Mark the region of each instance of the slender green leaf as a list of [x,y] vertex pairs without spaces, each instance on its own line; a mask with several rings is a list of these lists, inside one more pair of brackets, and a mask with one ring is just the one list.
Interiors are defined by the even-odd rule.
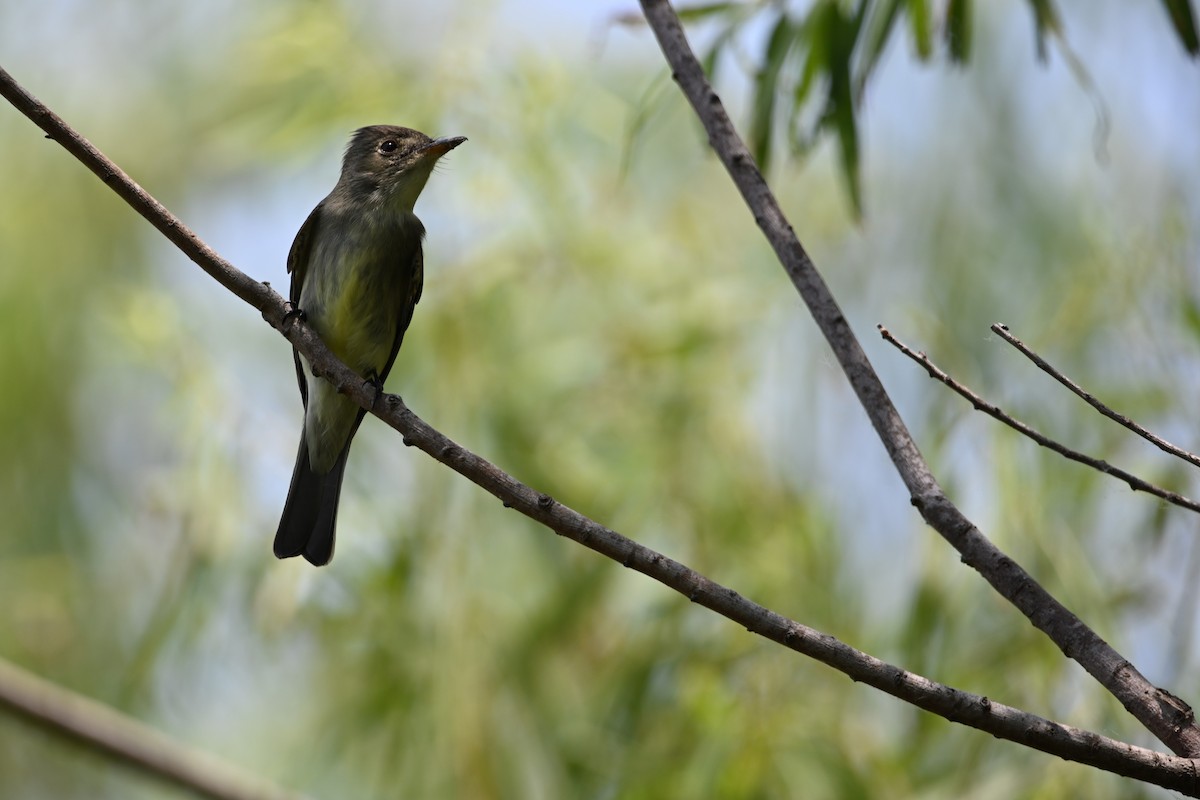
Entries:
[[837,135],[843,170],[856,216],[862,217],[862,203],[859,175],[859,147],[856,115],[850,71],[850,59],[859,29],[856,19],[844,16],[836,3],[829,3],[823,16],[823,32],[828,45],[826,67],[829,78],[829,85],[824,120],[825,126],[831,126]]
[[1196,17],[1190,0],[1162,0],[1167,12],[1183,46],[1187,53],[1194,57],[1200,54],[1200,35],[1197,28]]
[[726,1],[714,2],[678,8],[675,12],[682,22],[689,23],[699,21],[715,15],[722,14],[742,9],[745,4]]
[[848,20],[848,25],[844,26],[852,43],[856,43],[858,38],[861,33],[868,9],[872,6],[872,0],[861,0],[853,17]]
[[764,172],[768,167],[773,134],[776,104],[776,92],[779,76],[788,53],[796,40],[796,27],[785,12],[780,14],[771,30],[763,62],[755,81],[753,108],[750,130],[750,140],[751,152]]
[[856,97],[860,97],[891,36],[895,23],[898,18],[902,0],[885,0],[875,5],[864,41],[860,68],[856,83]]
[[[691,23],[703,20],[712,16],[744,9],[745,4],[722,0],[718,2],[706,3],[677,9],[676,13],[684,23]],[[646,23],[644,15],[639,11],[630,10],[614,14],[610,19],[613,24],[628,27],[643,27]]]
[[789,126],[790,149],[793,154],[803,154],[815,143],[821,128],[821,119],[808,130],[800,120],[813,87],[825,73],[829,47],[825,19],[829,3],[824,3],[812,11],[805,19],[797,36],[797,40],[805,45],[805,54],[799,78],[794,88]]
[[1182,319],[1183,325],[1192,335],[1195,340],[1200,342],[1200,304],[1193,298],[1185,294],[1181,299]]
[[793,92],[793,113],[798,113],[805,102],[817,77],[822,74],[827,59],[825,38],[822,34],[817,15],[813,14],[807,19],[798,33],[798,39],[807,40],[807,51],[800,77]]
[[1046,36],[1051,35],[1061,37],[1062,31],[1061,18],[1052,0],[1028,0],[1034,15],[1036,42],[1038,59],[1043,62],[1047,60]]
[[734,33],[740,28],[734,23],[718,34],[701,59],[702,67],[710,82],[715,82],[720,55],[728,45]]
[[671,87],[671,83],[668,79],[665,70],[653,80],[633,107],[629,119],[625,137],[622,142],[619,174],[622,180],[628,176],[632,167],[635,147],[651,119],[662,109],[669,106],[663,102],[664,96]]
[[910,28],[918,58],[922,61],[928,61],[932,54],[932,36],[931,13],[928,0],[907,0],[907,9]]
[[972,13],[971,0],[950,0],[947,12],[947,21],[945,29],[945,38],[951,62],[961,65],[965,64],[969,61],[972,38]]

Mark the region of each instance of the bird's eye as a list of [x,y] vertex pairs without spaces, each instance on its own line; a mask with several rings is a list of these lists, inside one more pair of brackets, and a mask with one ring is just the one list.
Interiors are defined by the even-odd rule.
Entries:
[[381,143],[378,148],[381,153],[389,153],[394,152],[398,146],[397,141],[389,139]]

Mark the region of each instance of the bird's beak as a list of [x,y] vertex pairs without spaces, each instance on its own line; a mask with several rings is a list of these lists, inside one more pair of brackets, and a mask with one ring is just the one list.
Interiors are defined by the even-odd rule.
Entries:
[[466,137],[459,136],[457,137],[445,137],[434,140],[424,147],[422,151],[423,155],[427,154],[439,157],[452,150],[467,140]]

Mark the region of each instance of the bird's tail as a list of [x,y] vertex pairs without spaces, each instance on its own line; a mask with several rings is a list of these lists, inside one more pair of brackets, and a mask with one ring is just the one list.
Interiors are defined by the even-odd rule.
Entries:
[[286,502],[274,542],[274,554],[281,559],[301,555],[315,566],[323,566],[331,560],[334,548],[336,518],[341,488],[349,447],[344,448],[329,473],[320,474],[311,469],[305,434],[302,433],[295,466]]

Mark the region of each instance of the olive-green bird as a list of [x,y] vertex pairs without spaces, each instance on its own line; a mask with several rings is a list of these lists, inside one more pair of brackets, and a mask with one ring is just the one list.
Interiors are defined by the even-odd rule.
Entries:
[[[413,129],[380,125],[356,130],[347,148],[339,182],[308,216],[291,247],[286,268],[292,276],[290,301],[340,360],[368,381],[381,388],[391,368],[422,291],[424,226],[414,213],[414,204],[439,158],[465,141],[464,137],[433,139]],[[274,543],[274,554],[281,559],[300,555],[316,566],[327,564],[332,559],[339,495],[351,441],[366,412],[324,379],[315,378],[305,357],[294,351],[298,382],[305,410],[304,424],[289,492]]]

